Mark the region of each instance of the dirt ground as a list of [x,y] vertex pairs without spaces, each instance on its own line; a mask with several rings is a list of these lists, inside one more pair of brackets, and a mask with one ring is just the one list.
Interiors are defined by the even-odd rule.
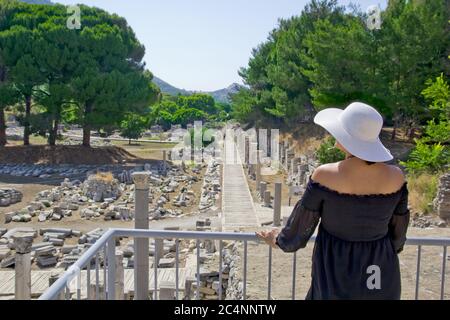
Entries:
[[1,147],[0,158],[0,163],[18,163],[41,164],[96,164],[100,165],[107,164],[123,163],[136,160],[136,157],[119,147],[112,146],[98,147],[68,146],[63,145],[51,146],[40,145],[20,146],[10,146]]

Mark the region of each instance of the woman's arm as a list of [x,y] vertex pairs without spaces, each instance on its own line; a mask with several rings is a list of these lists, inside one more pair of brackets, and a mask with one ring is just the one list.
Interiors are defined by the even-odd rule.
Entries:
[[406,242],[406,235],[409,223],[410,217],[410,212],[408,206],[408,190],[405,184],[403,188],[401,196],[399,201],[396,207],[389,223],[389,234],[393,244],[396,252],[399,253],[403,250],[404,243]]
[[295,206],[290,216],[287,221],[286,226],[277,234],[275,241],[276,245],[285,252],[294,252],[301,248],[306,247],[307,243],[314,232],[320,220],[320,212],[318,211],[309,209],[304,206],[300,199]]

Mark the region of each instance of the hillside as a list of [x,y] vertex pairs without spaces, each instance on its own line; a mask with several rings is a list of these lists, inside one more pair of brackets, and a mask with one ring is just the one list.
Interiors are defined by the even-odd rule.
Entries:
[[49,0],[20,0],[18,1],[25,2],[31,4],[54,4]]
[[172,95],[177,95],[179,94],[184,95],[188,95],[192,93],[192,92],[182,89],[177,88],[173,86],[161,79],[155,76],[153,78],[153,82],[160,88],[163,93],[166,93]]
[[193,91],[182,89],[176,87],[171,85],[158,77],[154,76],[153,82],[158,85],[163,93],[166,93],[171,95],[175,95],[179,94],[184,95],[189,95],[195,93],[203,93],[210,94],[216,101],[221,102],[229,102],[229,94],[235,93],[235,92],[239,91],[242,86],[236,83],[232,84],[226,88],[221,89],[213,91]]

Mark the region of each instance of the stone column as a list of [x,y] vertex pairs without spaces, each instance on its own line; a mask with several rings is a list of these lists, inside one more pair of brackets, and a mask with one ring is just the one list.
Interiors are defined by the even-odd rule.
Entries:
[[255,142],[250,142],[249,155],[249,160],[250,164],[255,165],[257,162],[257,151],[258,151],[257,147],[257,143]]
[[22,234],[18,234],[13,236],[14,245],[16,253],[15,256],[15,300],[31,300],[31,248],[33,240],[33,235],[29,234]]
[[[134,260],[134,272],[135,294],[135,300],[148,300],[149,292],[149,242],[148,238],[136,238],[134,242],[135,249]],[[149,185],[150,173],[146,172],[135,172],[131,175],[135,184],[135,229],[149,229],[149,215],[148,211],[149,195]]]
[[[59,278],[59,274],[55,272],[53,272],[50,274],[49,281],[49,287],[51,287]],[[60,291],[60,292],[55,299],[56,300],[64,300],[64,293],[65,289],[64,289]]]
[[285,169],[287,166],[288,155],[289,145],[287,141],[285,139],[283,149],[283,165]]
[[269,190],[266,190],[264,193],[264,206],[269,207],[270,207],[271,203],[271,194]]
[[291,169],[292,161],[295,155],[294,149],[293,148],[289,148],[287,151],[286,156],[286,171],[289,175]]
[[258,187],[260,185],[261,179],[261,162],[262,152],[261,150],[257,150],[256,168],[255,179],[256,183],[256,187]]
[[124,300],[124,274],[123,257],[123,253],[119,251],[117,251],[115,257],[115,272],[115,300]]
[[244,146],[245,164],[245,165],[249,165],[250,159],[250,147],[249,138],[246,134],[245,139]]
[[274,205],[273,225],[276,226],[280,226],[281,222],[281,208],[282,184],[280,183],[275,183]]
[[259,194],[261,198],[262,199],[263,199],[265,192],[267,189],[267,183],[263,181],[261,181],[259,187]]
[[176,288],[174,283],[170,281],[165,281],[160,283],[160,289],[159,300],[175,300],[175,296]]
[[260,129],[258,130],[259,146],[259,150],[261,150],[264,157],[266,157],[268,154],[268,144],[267,129]]
[[164,240],[162,239],[156,238],[154,244],[154,253],[155,263],[157,267],[160,260],[164,255]]
[[166,175],[167,161],[167,151],[165,150],[163,150],[163,174]]

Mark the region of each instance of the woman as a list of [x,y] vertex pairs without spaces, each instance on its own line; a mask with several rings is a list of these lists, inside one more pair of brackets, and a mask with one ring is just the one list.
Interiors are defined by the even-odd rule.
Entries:
[[382,163],[393,159],[392,155],[382,144],[379,137],[383,122],[381,115],[371,106],[359,102],[350,104],[345,110],[331,108],[320,111],[313,121],[327,130],[336,140],[336,147],[346,153],[346,159],[342,161],[323,165],[317,168],[309,179],[304,194],[295,206],[285,226],[280,232],[276,230],[257,232],[258,236],[274,247],[278,247],[286,252],[292,252],[305,247],[320,221],[317,237],[314,245],[311,286],[306,299],[400,299],[401,291],[400,269],[397,255],[404,247],[409,219],[407,184],[400,169],[394,166]]

